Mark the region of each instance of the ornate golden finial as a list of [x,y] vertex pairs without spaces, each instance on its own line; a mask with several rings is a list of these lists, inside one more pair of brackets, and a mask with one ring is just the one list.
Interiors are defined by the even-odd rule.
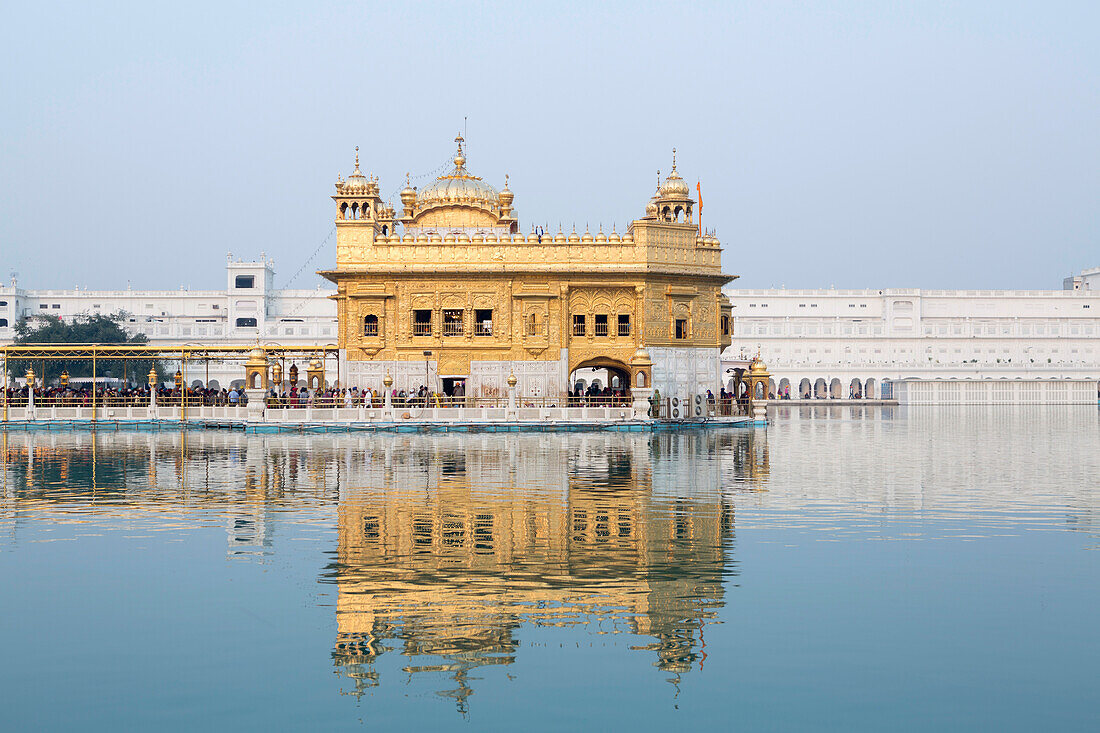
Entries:
[[410,184],[410,174],[408,171],[406,174],[406,186],[407,188]]
[[355,168],[357,172],[359,168],[359,146],[355,146]]
[[676,152],[677,152],[675,147],[673,147],[672,152],[672,168],[674,172],[676,169]]
[[509,182],[509,176],[506,172],[505,177],[505,188],[508,188]]
[[462,135],[458,134],[455,139],[455,141],[458,145],[458,150],[459,154],[462,154],[463,148],[464,139]]

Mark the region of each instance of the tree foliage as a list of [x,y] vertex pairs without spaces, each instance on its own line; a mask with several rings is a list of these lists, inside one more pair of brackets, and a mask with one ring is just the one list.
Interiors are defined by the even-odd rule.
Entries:
[[[14,326],[16,345],[54,344],[146,344],[148,340],[145,334],[128,335],[122,325],[127,314],[119,312],[111,315],[96,314],[75,316],[66,322],[57,316],[37,316],[32,319],[20,318]],[[28,359],[13,359],[8,362],[9,374],[13,377],[22,377],[29,367],[33,367],[40,378],[44,377],[51,383],[67,370],[71,378],[91,378],[93,370],[92,359],[69,359],[40,362]],[[117,360],[96,358],[95,377],[124,378],[135,384],[144,384],[147,379],[146,375],[155,362],[151,360]],[[165,379],[165,369],[161,364],[155,363],[159,382]],[[45,375],[41,374],[43,367],[48,371]]]

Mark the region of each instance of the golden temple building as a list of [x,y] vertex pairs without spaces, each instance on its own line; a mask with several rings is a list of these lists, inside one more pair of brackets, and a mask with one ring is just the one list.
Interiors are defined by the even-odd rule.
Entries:
[[499,190],[468,171],[463,139],[459,135],[452,170],[419,190],[407,184],[400,194],[401,212],[382,199],[378,179],[361,173],[357,149],[354,173],[336,183],[337,268],[320,273],[337,285],[339,340],[347,386],[378,387],[390,374],[396,389],[415,390],[421,385],[448,393],[461,382],[465,396],[496,397],[505,394],[507,378],[516,375],[520,395],[559,397],[572,387],[577,370],[606,369],[609,385],[682,397],[720,389],[719,354],[731,342],[731,305],[720,289],[734,278],[721,272],[721,243],[698,227],[696,202],[674,163],[639,217],[623,232],[549,233],[535,227],[523,234],[508,184]]

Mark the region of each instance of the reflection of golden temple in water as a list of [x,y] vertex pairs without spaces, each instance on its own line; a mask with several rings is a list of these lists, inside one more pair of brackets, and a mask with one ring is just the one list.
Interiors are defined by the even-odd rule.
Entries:
[[275,514],[288,505],[337,503],[337,560],[326,569],[323,580],[337,584],[335,663],[354,683],[357,692],[380,681],[374,662],[391,650],[409,657],[406,672],[438,672],[454,678],[440,694],[456,696],[463,710],[471,690],[469,674],[475,667],[514,663],[518,648],[517,631],[526,623],[542,626],[599,622],[600,632],[626,632],[649,638],[634,648],[650,652],[659,669],[678,675],[703,662],[703,628],[723,604],[723,580],[729,573],[734,511],[722,489],[760,487],[770,469],[764,432],[738,431],[671,433],[537,435],[529,434],[434,435],[248,436],[237,433],[93,433],[4,434],[4,504],[16,512],[90,489],[106,513],[137,510],[163,512],[220,504],[226,520],[230,556],[270,553]]
[[[339,586],[335,663],[356,680],[357,691],[380,681],[373,664],[386,652],[397,651],[411,659],[405,672],[444,672],[454,679],[454,688],[440,693],[455,696],[464,710],[471,669],[513,663],[519,646],[516,633],[525,622],[541,626],[600,622],[601,632],[626,632],[650,638],[636,648],[653,652],[656,667],[678,675],[703,662],[703,628],[722,605],[724,578],[731,573],[729,557],[735,513],[719,489],[735,476],[767,475],[767,451],[753,452],[752,433],[708,433],[694,435],[590,436],[574,441],[549,441],[542,437],[494,439],[439,446],[397,463],[388,455],[368,487],[347,490],[339,507],[339,556],[330,576]],[[753,456],[763,459],[746,472]]]

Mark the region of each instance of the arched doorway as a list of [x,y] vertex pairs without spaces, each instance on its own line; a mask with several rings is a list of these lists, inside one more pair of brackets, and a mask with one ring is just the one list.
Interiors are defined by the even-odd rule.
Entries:
[[853,378],[849,386],[849,397],[853,399],[863,399],[863,390],[859,378]]
[[767,399],[776,399],[778,395],[777,394],[776,383],[774,379],[770,378],[768,380],[768,392]]
[[785,378],[782,378],[779,383],[777,397],[779,399],[790,399],[790,394],[791,388],[789,379]]
[[825,378],[819,378],[815,381],[814,386],[813,395],[815,399],[823,399],[827,397],[827,384]]
[[833,379],[830,385],[830,397],[833,399],[841,399],[843,395],[841,394],[842,384],[839,378],[833,378]]
[[572,369],[568,384],[570,404],[583,405],[620,405],[630,402],[631,382],[631,370],[624,363],[608,358],[600,357],[581,362]]
[[864,399],[876,399],[875,390],[875,380],[872,378],[867,378],[864,383]]

